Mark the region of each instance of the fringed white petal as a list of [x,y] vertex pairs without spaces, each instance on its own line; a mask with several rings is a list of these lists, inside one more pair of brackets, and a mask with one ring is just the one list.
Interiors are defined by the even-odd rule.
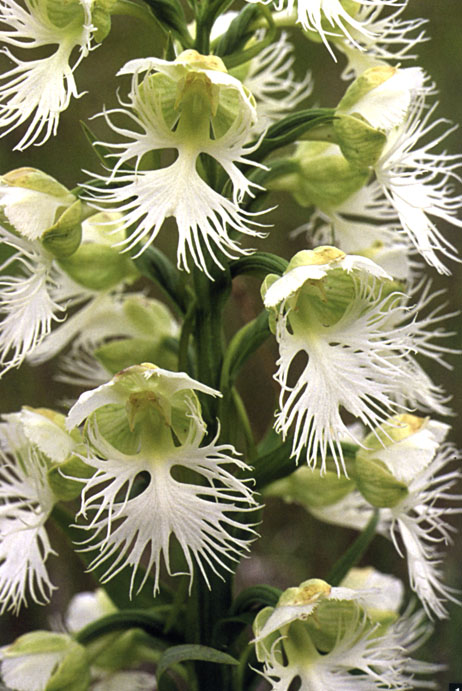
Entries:
[[[82,0],[82,24],[76,27],[75,23],[59,28],[53,25],[45,13],[41,11],[39,6],[27,5],[27,11],[19,6],[14,0],[2,0],[2,20],[11,30],[0,31],[0,39],[16,48],[29,49],[47,45],[57,46],[54,52],[48,57],[25,61],[17,57],[8,48],[4,48],[4,52],[14,65],[11,69],[3,73],[0,78],[0,126],[6,134],[32,119],[16,148],[22,150],[33,144],[40,145],[56,133],[61,112],[67,108],[72,97],[79,97],[73,73],[80,61],[89,53],[92,33],[90,5],[87,1]],[[70,63],[71,53],[75,47],[79,47],[79,56],[71,67]]]
[[44,525],[53,507],[54,498],[46,480],[47,462],[40,452],[25,441],[18,422],[10,421],[2,426],[2,444],[8,451],[0,454],[1,463],[0,472],[0,598],[1,611],[10,610],[17,613],[21,607],[26,605],[29,597],[34,601],[42,604],[48,602],[54,587],[47,572],[46,563],[48,556],[55,553],[51,547]]
[[[418,98],[411,109],[407,122],[390,133],[384,152],[375,169],[378,181],[385,196],[391,205],[404,231],[424,259],[440,273],[449,274],[450,272],[438,255],[441,254],[455,261],[460,261],[454,247],[438,228],[434,219],[440,219],[458,228],[462,228],[462,221],[456,216],[462,205],[462,196],[455,196],[451,181],[460,182],[460,178],[456,172],[462,165],[462,156],[443,153],[432,153],[433,149],[450,134],[453,128],[447,128],[438,135],[433,135],[434,129],[447,124],[445,120],[430,121],[436,107],[431,108],[425,113],[426,108],[424,98]],[[434,136],[425,145],[420,142],[430,135]]]
[[0,279],[0,314],[4,315],[0,327],[0,363],[4,368],[4,372],[21,364],[24,360],[43,340],[50,333],[52,321],[59,321],[59,315],[65,308],[53,297],[56,291],[58,275],[52,265],[51,257],[43,252],[40,245],[15,236],[0,227],[0,238],[16,250],[13,256],[3,264],[3,269],[15,262],[18,268],[15,276],[4,275]]
[[[280,350],[276,379],[281,386],[280,409],[276,419],[275,429],[285,437],[293,426],[294,439],[292,453],[298,459],[306,446],[307,462],[314,467],[319,453],[323,470],[328,452],[332,455],[339,467],[344,467],[340,439],[351,438],[350,430],[342,419],[341,406],[368,427],[373,428],[379,425],[400,408],[394,401],[395,380],[401,376],[400,356],[409,348],[410,343],[402,343],[394,331],[386,328],[390,305],[389,298],[374,300],[367,296],[367,289],[350,304],[340,321],[330,327],[318,326],[315,331],[306,330],[303,334],[290,333],[287,327],[287,315],[278,319],[277,334]],[[294,386],[289,385],[289,374],[292,363],[298,353],[306,353],[308,361]]]
[[[201,448],[197,445],[202,435],[194,432],[187,443],[168,454],[127,456],[118,451],[98,435],[96,429],[90,429],[91,443],[97,454],[84,460],[98,471],[87,483],[82,494],[82,514],[91,516],[89,525],[81,527],[92,532],[85,549],[97,548],[99,553],[92,563],[92,569],[109,563],[103,578],[107,581],[128,565],[132,568],[131,591],[142,586],[151,570],[154,577],[154,592],[158,591],[162,556],[169,574],[173,571],[170,562],[170,540],[174,536],[182,549],[186,563],[186,571],[192,584],[195,563],[208,584],[207,568],[216,573],[223,569],[228,570],[248,550],[255,531],[231,517],[232,513],[254,509],[256,505],[250,489],[221,466],[230,463],[245,468],[244,464],[231,456],[232,447],[213,443]],[[176,479],[172,470],[176,467],[181,474],[182,467],[197,474],[207,483],[200,485]],[[142,473],[148,473],[149,483],[133,497],[136,479]],[[146,575],[141,584],[134,585],[143,554],[146,558]],[[236,528],[244,535],[239,538],[233,534]]]

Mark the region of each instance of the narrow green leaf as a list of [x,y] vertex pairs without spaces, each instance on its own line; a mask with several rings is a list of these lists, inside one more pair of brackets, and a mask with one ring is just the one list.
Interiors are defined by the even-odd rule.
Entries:
[[181,274],[172,263],[161,251],[151,245],[140,255],[132,259],[141,274],[153,281],[165,292],[182,314],[186,313],[188,301],[187,293]]
[[170,667],[176,664],[187,661],[194,660],[219,664],[238,665],[238,661],[230,655],[211,647],[193,644],[185,644],[168,648],[161,656],[157,669],[157,680],[159,681],[161,677],[166,671]]
[[100,144],[98,138],[92,130],[84,121],[80,121],[80,124],[85,137],[101,163],[105,166],[107,162],[106,160],[110,153],[108,149],[104,145]]
[[245,362],[265,341],[270,336],[270,332],[268,324],[268,312],[262,311],[257,317],[239,330],[235,335],[231,341],[226,352],[223,362],[221,378],[221,388],[228,390],[232,385],[240,369]]
[[233,278],[242,274],[249,274],[258,276],[263,278],[269,273],[273,273],[282,275],[287,268],[288,261],[274,254],[266,252],[256,252],[251,255],[242,257],[236,260],[230,261],[230,271]]
[[164,632],[164,616],[159,616],[153,607],[152,611],[140,610],[129,610],[117,612],[106,616],[89,624],[76,634],[76,640],[80,643],[85,645],[102,636],[118,631],[123,631],[135,628],[141,629],[150,636],[162,641],[165,643],[178,641],[178,637],[171,632],[166,636]]
[[379,519],[379,511],[375,510],[372,516],[364,530],[334,565],[325,580],[332,586],[337,586],[343,579],[352,567],[357,564],[365,552],[375,536],[377,526]]
[[275,607],[282,593],[280,589],[267,585],[258,585],[247,588],[240,593],[234,601],[230,611],[230,615],[241,615],[255,609],[260,609],[267,606]]
[[290,115],[271,126],[268,130],[258,149],[250,156],[253,160],[260,161],[264,159],[268,154],[277,149],[287,145],[301,138],[308,131],[316,127],[332,122],[335,116],[335,109],[323,108],[306,109]]
[[215,48],[215,54],[222,57],[238,51],[241,51],[254,32],[251,28],[251,26],[260,14],[258,5],[252,4],[246,6],[233,20],[230,24],[225,34],[220,37]]

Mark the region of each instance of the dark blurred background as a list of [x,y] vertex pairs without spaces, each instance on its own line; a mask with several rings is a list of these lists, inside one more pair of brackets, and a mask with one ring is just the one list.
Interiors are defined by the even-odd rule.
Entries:
[[[80,66],[76,73],[79,90],[88,92],[62,115],[58,136],[41,147],[33,147],[22,153],[12,151],[17,135],[2,140],[0,151],[0,173],[22,166],[39,167],[71,188],[86,178],[80,170],[98,171],[98,161],[84,137],[79,122],[100,111],[103,103],[109,108],[116,104],[115,87],[127,88],[128,81],[114,80],[114,74],[127,60],[158,53],[163,37],[150,31],[133,18],[115,17],[110,35]],[[356,537],[353,531],[323,525],[295,506],[288,506],[270,499],[261,530],[262,539],[256,544],[252,557],[241,566],[237,583],[241,585],[266,582],[284,588],[311,577],[325,577],[333,562]],[[419,63],[431,75],[438,88],[440,105],[436,115],[462,122],[462,44],[461,40],[462,4],[459,0],[410,0],[405,17],[428,17],[427,33],[430,40],[418,46]],[[63,610],[73,592],[95,587],[91,576],[83,574],[79,562],[52,527],[52,546],[67,559],[49,558],[49,566],[59,587],[48,608],[31,606],[16,618],[4,614],[0,632],[0,643],[6,643],[23,631],[47,627],[47,617]],[[1,413],[16,411],[23,405],[55,407],[57,401],[79,393],[53,381],[54,362],[35,368],[23,365],[20,370],[8,373],[0,382]],[[259,437],[271,424],[277,391],[272,378],[276,353],[275,344],[267,344],[249,363],[240,379],[240,387]],[[346,86],[339,78],[342,62],[336,65],[322,45],[313,44],[298,36],[296,40],[297,67],[300,77],[308,66],[313,72],[315,87],[312,98],[321,106],[335,106]],[[462,608],[449,604],[450,619],[435,624],[435,633],[425,651],[426,658],[448,665],[437,681],[443,691],[450,681],[462,681]],[[307,220],[306,213],[287,196],[278,195],[279,209],[272,214],[273,227],[269,237],[261,247],[289,258],[304,245],[303,237],[290,241],[289,232]],[[238,279],[235,283],[228,316],[230,333],[260,312],[259,283],[254,279]],[[454,411],[452,439],[462,449],[462,430],[459,422],[462,413],[461,358],[449,357],[453,370],[437,368],[430,374],[452,394]],[[407,581],[405,562],[399,558],[390,542],[378,536],[361,562],[398,575]],[[455,515],[451,521],[457,529],[445,562],[446,583],[462,589],[460,516]],[[451,263],[452,276],[448,279],[432,274],[435,289],[444,288],[448,291],[448,312],[462,307],[461,264]],[[177,252],[173,225],[170,232],[161,231],[158,245],[173,258]],[[462,346],[460,317],[455,317],[447,327],[458,332],[449,343],[456,348]],[[458,129],[446,140],[446,148],[453,152],[461,151],[461,135]],[[444,228],[453,243],[461,247],[460,231]],[[90,124],[98,134],[105,134],[104,124],[97,119]]]

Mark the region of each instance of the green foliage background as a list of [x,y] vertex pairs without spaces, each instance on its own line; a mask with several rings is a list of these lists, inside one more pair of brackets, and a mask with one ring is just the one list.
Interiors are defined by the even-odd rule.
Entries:
[[[11,151],[16,137],[4,138],[0,145],[0,173],[21,166],[40,167],[71,188],[85,179],[80,170],[98,171],[98,163],[81,130],[79,121],[116,103],[115,88],[122,84],[122,93],[129,83],[114,79],[115,72],[129,59],[159,53],[161,34],[154,35],[133,18],[115,17],[110,35],[78,68],[77,81],[80,89],[89,92],[63,113],[58,136],[42,147],[34,147],[22,153]],[[237,587],[264,582],[286,588],[310,577],[324,577],[335,560],[355,537],[355,532],[321,524],[296,507],[270,500],[261,531],[262,538],[255,546],[254,555],[239,568]],[[430,73],[440,91],[437,115],[462,123],[462,42],[460,38],[462,7],[460,0],[410,0],[406,17],[428,17],[427,32],[431,40],[418,47],[418,63]],[[4,614],[0,626],[1,643],[6,643],[20,633],[36,628],[47,628],[47,616],[62,612],[73,591],[95,587],[91,575],[83,575],[78,558],[70,553],[60,535],[52,535],[52,543],[64,559],[50,558],[50,566],[58,589],[47,609],[31,606],[16,618]],[[18,410],[23,405],[56,407],[57,401],[78,393],[56,383],[53,378],[53,362],[36,369],[25,365],[18,371],[8,373],[0,382],[0,405],[2,413]],[[259,436],[271,424],[276,392],[272,377],[276,352],[273,345],[267,345],[256,354],[241,376],[240,386]],[[297,36],[297,70],[312,69],[315,82],[314,99],[322,106],[335,106],[345,87],[339,78],[340,71],[322,45],[313,44]],[[451,604],[449,621],[436,623],[436,633],[427,645],[427,659],[447,664],[448,669],[440,675],[440,689],[446,689],[448,681],[462,681],[462,608]],[[288,233],[306,220],[306,213],[295,205],[290,198],[280,195],[277,199],[279,207],[270,218],[274,224],[269,238],[260,246],[288,257],[304,246],[304,239],[291,240]],[[236,279],[227,319],[231,332],[260,312],[259,285],[253,279]],[[453,439],[462,449],[462,359],[452,356],[452,371],[438,369],[431,373],[454,397]],[[362,561],[386,572],[394,573],[407,580],[405,564],[388,541],[378,536]],[[461,515],[451,519],[457,530],[445,561],[448,584],[462,589],[462,556]],[[450,280],[432,274],[434,289],[447,288],[449,311],[462,308],[462,267],[453,263]],[[176,253],[176,231],[173,224],[167,225],[160,234],[159,245],[173,258]],[[458,332],[451,339],[451,346],[462,347],[461,318],[456,316],[447,327]],[[457,130],[447,140],[447,148],[453,152],[462,151],[462,136]],[[462,235],[450,229],[447,234],[462,251]],[[104,134],[104,124],[98,120],[91,124],[97,133]]]

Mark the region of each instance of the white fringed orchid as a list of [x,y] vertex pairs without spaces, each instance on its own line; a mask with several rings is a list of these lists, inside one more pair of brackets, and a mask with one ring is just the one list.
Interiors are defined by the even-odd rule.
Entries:
[[[428,109],[425,100],[432,87],[426,85],[426,77],[420,68],[395,69],[385,66],[367,70],[351,85],[340,102],[338,112],[356,113],[365,118],[373,127],[384,130],[387,135],[385,145],[373,168],[376,178],[376,184],[382,192],[382,214],[400,226],[412,244],[428,263],[442,273],[450,273],[440,258],[439,253],[457,261],[457,251],[438,229],[435,222],[439,219],[461,229],[462,221],[456,216],[462,205],[462,196],[454,194],[454,183],[461,182],[457,171],[462,165],[462,157],[439,152],[434,154],[434,150],[453,130],[443,118],[431,122],[436,105]],[[370,88],[383,71],[385,78],[388,70],[392,75]]]
[[[347,411],[369,428],[375,428],[410,400],[425,408],[431,405],[446,413],[441,391],[435,387],[414,358],[415,351],[437,358],[438,346],[429,342],[433,334],[425,327],[432,324],[432,317],[421,328],[416,318],[418,309],[407,306],[405,295],[394,291],[394,284],[384,270],[367,258],[346,254],[329,246],[299,253],[292,259],[283,277],[268,276],[263,286],[264,304],[270,312],[280,354],[275,378],[281,386],[279,405],[275,428],[284,438],[293,430],[292,454],[298,459],[304,454],[309,465],[315,467],[319,455],[323,472],[328,453],[333,456],[339,467],[343,465],[341,441],[345,439],[357,440],[344,422],[342,411]],[[307,361],[299,372],[293,369],[294,362],[301,353]],[[420,382],[421,389],[416,391],[416,382]]]
[[[92,532],[87,549],[98,548],[98,556],[92,561],[92,568],[109,563],[103,578],[107,581],[128,565],[132,567],[131,592],[135,586],[135,580],[142,556],[147,555],[146,571],[140,589],[152,569],[154,576],[154,592],[158,591],[162,555],[169,574],[178,568],[171,565],[170,544],[172,537],[180,544],[186,564],[181,567],[193,579],[194,561],[208,583],[207,567],[217,574],[220,569],[230,570],[230,562],[237,561],[247,549],[254,531],[231,517],[232,513],[251,510],[256,506],[251,491],[223,465],[244,469],[246,465],[233,457],[234,449],[229,445],[217,445],[215,440],[201,447],[206,431],[195,390],[215,396],[218,392],[192,379],[187,374],[170,372],[147,364],[128,368],[114,377],[110,382],[82,395],[69,413],[68,424],[70,429],[87,418],[88,454],[84,461],[96,471],[83,490],[81,514],[91,519],[83,528]],[[244,532],[244,537],[233,534],[234,529]],[[144,475],[147,479],[140,487],[139,479]]]
[[5,415],[0,426],[0,501],[0,611],[10,610],[17,613],[21,607],[26,605],[29,598],[38,603],[47,603],[54,588],[47,571],[46,562],[50,554],[56,554],[50,545],[45,524],[57,500],[48,482],[47,473],[53,463],[61,463],[69,456],[76,444],[73,438],[53,419],[53,415],[44,411],[24,408],[21,412]]
[[88,388],[110,381],[114,373],[132,364],[153,360],[164,366],[175,368],[177,361],[176,354],[166,346],[167,340],[178,337],[178,325],[167,308],[157,300],[133,293],[110,293],[104,292],[92,300],[63,324],[57,327],[34,352],[29,359],[34,363],[48,359],[72,342],[69,352],[60,358],[58,380],[63,382]]
[[[443,444],[449,429],[448,425],[430,419],[404,414],[390,419],[386,424],[360,440],[362,448],[357,453],[354,474],[358,488],[350,491],[337,501],[331,490],[332,502],[327,495],[325,502],[302,499],[303,489],[296,477],[303,468],[296,472],[290,484],[273,487],[272,494],[282,494],[286,500],[302,503],[314,517],[323,522],[363,530],[371,518],[375,507],[380,507],[377,531],[392,541],[400,555],[406,559],[411,587],[421,600],[426,613],[429,617],[446,618],[448,614],[445,604],[447,599],[458,603],[457,592],[445,583],[439,544],[451,544],[452,527],[447,523],[447,517],[460,511],[448,506],[448,502],[460,502],[461,496],[450,492],[462,475],[458,468],[447,471],[446,466],[461,458],[451,445]],[[298,497],[291,491],[291,486],[297,487]]]
[[87,691],[90,683],[90,667],[86,649],[65,633],[58,633],[42,630],[38,630],[22,635],[11,644],[3,648],[1,652],[1,676],[8,688],[17,691],[43,691],[54,688],[65,688],[71,691]]
[[[461,459],[452,446],[443,443],[449,429],[448,425],[427,419],[406,415],[391,420],[376,432],[376,437],[370,435],[363,440],[364,448],[357,453],[358,487],[366,499],[373,504],[384,507],[381,512],[382,519],[388,522],[388,534],[400,554],[406,556],[411,586],[421,600],[428,615],[443,618],[448,616],[445,604],[446,599],[458,602],[455,590],[444,584],[439,545],[451,543],[451,528],[444,517],[458,511],[441,505],[440,501],[460,501],[460,496],[448,492],[462,476],[459,469],[448,471],[444,470],[449,463]],[[398,483],[402,483],[401,496],[389,497],[384,489],[381,495],[372,494],[366,475],[377,463],[380,469],[385,468]]]
[[404,19],[401,16],[406,9],[408,2],[404,0],[391,12],[385,4],[379,5],[373,3],[360,5],[354,17],[367,31],[360,32],[352,28],[350,32],[354,42],[345,37],[334,38],[332,44],[346,56],[348,63],[342,74],[342,78],[349,79],[356,77],[367,69],[375,66],[382,65],[391,60],[398,64],[405,60],[415,59],[416,55],[412,51],[422,42],[426,40],[425,33],[422,28],[428,20],[422,18]]
[[[67,3],[53,2],[49,0],[26,0],[24,7],[15,0],[2,0],[0,7],[0,20],[6,28],[0,32],[0,40],[13,48],[27,51],[46,46],[54,47],[52,54],[47,57],[25,60],[15,54],[7,46],[2,50],[14,65],[0,76],[0,127],[6,134],[30,121],[26,131],[15,148],[22,150],[33,144],[40,145],[56,134],[60,115],[68,106],[72,97],[79,98],[73,72],[91,49],[91,41],[94,28],[91,22],[92,0],[76,0]],[[71,66],[71,55],[75,49],[79,49],[77,58]]]
[[[456,171],[462,166],[462,156],[433,151],[453,130],[444,119],[431,121],[435,108],[427,109],[424,98],[420,96],[414,102],[404,123],[394,128],[388,135],[384,150],[374,169],[379,184],[384,196],[384,204],[390,205],[404,231],[423,258],[440,273],[450,274],[439,255],[458,261],[457,251],[437,227],[436,222],[440,220],[458,228],[462,228],[462,221],[457,216],[462,206],[462,196],[454,194],[454,182],[461,182]],[[434,136],[434,131],[439,128],[440,132]]]
[[334,588],[317,579],[306,581],[297,588],[290,588],[284,592],[275,608],[267,607],[258,614],[253,625],[257,657],[264,664],[263,675],[273,691],[288,691],[294,683],[302,691],[319,691],[330,688],[334,691],[372,690],[381,688],[406,689],[421,687],[435,688],[433,683],[416,678],[421,675],[434,674],[439,667],[411,659],[409,654],[424,641],[428,633],[428,625],[424,624],[421,612],[408,612],[399,618],[397,612],[399,601],[391,604],[388,597],[380,598],[382,588],[386,593],[391,589],[400,595],[402,591],[396,587],[397,579],[381,574],[355,575],[347,583],[364,582],[364,589],[341,586]]
[[[90,323],[99,312],[101,330],[106,322],[101,317],[101,310],[111,302],[110,295],[120,292],[124,282],[129,281],[136,275],[130,260],[110,247],[115,231],[123,237],[118,215],[96,214],[80,224],[80,202],[54,179],[35,169],[21,168],[2,177],[0,181],[0,209],[5,219],[4,226],[0,225],[0,240],[10,248],[10,254],[0,267],[0,316],[0,364],[3,373],[22,364],[26,357],[35,362],[42,362],[51,358],[80,334],[81,330]],[[53,233],[61,222],[72,243],[82,241],[81,247],[69,256],[59,259],[51,252],[46,240],[49,232]],[[85,304],[83,308],[76,312],[52,334],[53,323],[65,321],[69,309]],[[106,270],[94,272],[94,260],[99,254]],[[108,242],[107,230],[112,234]]]
[[304,31],[313,32],[318,36],[326,46],[334,59],[336,58],[331,46],[330,42],[346,37],[352,45],[362,51],[361,42],[368,41],[372,42],[376,35],[373,29],[369,26],[370,20],[369,16],[359,13],[362,7],[380,10],[385,7],[401,5],[401,0],[273,0],[267,0],[279,11],[283,11],[289,15],[293,15],[296,22],[300,23]]
[[277,41],[272,43],[261,51],[245,65],[236,69],[236,73],[255,98],[256,103],[257,119],[252,131],[262,133],[269,126],[294,112],[296,107],[311,95],[313,88],[313,84],[311,72],[307,72],[304,78],[300,81],[296,79],[292,68],[295,58],[293,54],[293,48],[286,33],[282,32]]
[[[127,239],[117,244],[130,249],[141,242],[141,252],[155,239],[165,219],[172,216],[176,219],[179,237],[177,255],[179,267],[189,271],[188,254],[198,268],[207,273],[207,255],[221,268],[220,252],[230,257],[248,253],[231,235],[232,231],[260,237],[252,214],[238,207],[245,195],[252,195],[252,188],[259,187],[246,179],[237,164],[257,165],[244,156],[253,150],[246,146],[257,118],[254,99],[240,81],[228,74],[220,58],[213,56],[203,56],[192,50],[185,51],[173,62],[152,58],[130,61],[118,73],[133,74],[128,104],[103,114],[112,130],[130,140],[125,143],[105,143],[118,161],[109,176],[95,176],[107,184],[108,189],[87,185],[94,203],[109,204],[124,214],[125,228],[134,227]],[[227,198],[213,189],[202,177],[201,153],[211,157],[231,181],[232,199]],[[152,170],[141,170],[138,165],[147,153],[164,149],[175,149],[178,157],[172,164]],[[135,129],[117,126],[110,115],[124,115],[135,125]],[[131,161],[136,170],[127,166]]]

